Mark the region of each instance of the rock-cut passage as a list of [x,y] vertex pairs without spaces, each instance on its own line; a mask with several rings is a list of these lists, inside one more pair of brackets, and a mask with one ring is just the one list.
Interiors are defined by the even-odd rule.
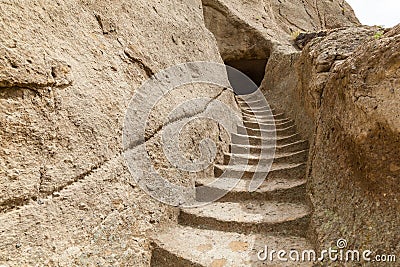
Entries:
[[258,86],[260,86],[264,78],[266,65],[267,65],[268,59],[238,59],[240,60],[235,60],[225,61],[225,64],[238,70],[245,74]]
[[[246,99],[236,96],[237,100],[242,110],[243,126],[238,126],[237,133],[232,135],[231,151],[235,145],[235,154],[229,153],[225,155],[225,165],[214,165],[214,177],[207,180],[196,181],[196,185],[204,185],[203,190],[197,190],[197,201],[207,200],[208,195],[221,191],[225,191],[226,195],[215,203],[192,209],[180,209],[179,225],[157,234],[153,239],[153,248],[151,266],[253,266],[288,266],[288,262],[270,261],[263,261],[258,258],[257,252],[263,250],[266,246],[271,249],[289,251],[295,249],[300,251],[313,248],[305,237],[308,230],[311,210],[307,203],[306,194],[305,164],[308,153],[308,142],[301,140],[296,131],[294,122],[281,113],[265,114],[261,107],[250,109],[246,102],[251,101],[252,108],[262,101],[255,99]],[[276,138],[277,147],[271,171],[265,173],[266,179],[258,190],[250,193],[247,189],[249,178],[256,172],[264,172],[262,168],[254,169],[260,159],[261,141],[260,123],[266,126],[276,124]],[[242,178],[235,188],[228,192],[229,184],[237,181],[232,178]],[[217,178],[225,171],[229,171],[231,178]],[[291,266],[313,266],[309,263],[292,263]],[[232,157],[235,157],[235,165],[227,165]],[[218,181],[211,186],[206,186],[214,179]],[[235,177],[235,173],[244,175],[240,177]]]

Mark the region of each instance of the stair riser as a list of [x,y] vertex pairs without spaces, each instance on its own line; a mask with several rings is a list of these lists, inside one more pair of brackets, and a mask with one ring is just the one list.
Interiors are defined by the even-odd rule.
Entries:
[[300,137],[298,135],[294,135],[287,138],[281,139],[266,139],[262,140],[261,138],[257,138],[251,137],[246,138],[246,136],[235,135],[231,135],[231,142],[232,144],[245,145],[249,144],[255,146],[259,146],[263,143],[265,145],[272,145],[274,144],[279,145],[283,145],[290,144],[297,141],[300,141]]
[[243,122],[244,126],[245,126],[249,128],[253,128],[272,129],[282,129],[287,128],[294,125],[293,121],[289,121],[284,123],[279,123],[261,124],[256,122],[250,121],[252,122],[246,121]]
[[287,119],[287,117],[282,113],[275,114],[271,114],[271,112],[256,112],[252,113],[244,111],[242,111],[242,117],[244,117],[252,119],[256,119],[260,120],[262,119],[266,120],[267,119],[271,120],[272,119],[278,120]]
[[252,110],[251,108],[243,107],[242,105],[242,113],[251,114],[257,113],[258,114],[274,114],[272,115],[282,114],[281,112],[277,112],[274,110],[269,110],[265,107],[252,107]]
[[[238,134],[245,135],[250,135],[250,132],[257,132],[257,135],[254,136],[260,136],[260,131],[258,128],[254,128],[244,127],[238,124],[237,129]],[[266,132],[269,136],[270,134],[268,133],[273,133],[274,130],[278,133],[279,130],[283,130],[282,129],[278,129],[272,125],[270,125],[262,127],[262,131]]]
[[[258,155],[262,152],[260,147],[250,147],[236,146],[231,144],[229,148],[229,153],[242,154],[253,154]],[[308,143],[306,142],[299,142],[301,143],[297,143],[281,147],[276,147],[275,152],[276,153],[280,153],[295,152],[304,150],[308,149]],[[263,150],[263,151],[272,152],[272,148],[268,148]]]
[[[305,177],[306,173],[306,165],[301,165],[298,167],[271,171],[268,173],[263,173],[263,176],[265,176],[265,179],[274,179],[284,177],[288,179],[302,179]],[[229,170],[227,171],[226,171],[224,176],[227,177],[239,178],[246,179],[252,179],[254,176],[255,172],[253,171],[247,171],[241,172],[233,170]],[[223,170],[217,167],[214,167],[214,176],[216,177],[220,177],[224,172]]]
[[[246,101],[240,98],[235,99],[237,100],[239,104],[250,103],[252,104],[257,103],[261,103],[264,101],[261,99],[246,99]],[[265,99],[264,102],[266,101]]]
[[152,243],[152,247],[153,247],[151,260],[150,265],[152,267],[185,267],[189,266],[194,267],[203,267],[205,266],[195,263],[194,263],[186,259],[180,257],[162,248],[161,248],[154,243]]
[[[231,141],[232,144],[243,145],[261,145],[261,139],[257,138],[248,138],[240,136],[234,136],[233,134]],[[273,139],[264,139],[263,142],[264,145],[271,145],[278,144],[279,140]]]
[[[286,129],[292,127],[296,128],[294,127],[296,126],[292,123],[276,124],[260,124],[252,122],[244,122],[243,124],[244,126],[245,128],[250,129],[268,131],[277,130],[277,131]],[[239,125],[237,126],[240,127],[244,127],[240,125]]]
[[[296,128],[294,127],[289,127],[291,128],[281,129],[276,129],[276,136],[286,136],[296,134]],[[270,133],[267,129],[266,131],[257,129],[246,128],[247,132],[248,135],[255,136],[262,136],[262,132],[264,132],[263,135],[265,135],[269,136],[270,134]],[[244,131],[242,130],[241,130],[242,132]]]
[[268,110],[268,109],[275,113],[276,113],[276,109],[273,108],[269,106],[269,107],[264,103],[266,102],[259,101],[257,102],[252,101],[248,102],[243,102],[239,103],[239,105],[242,109],[247,111],[251,109],[260,110]]
[[295,203],[300,203],[307,204],[306,193],[306,185],[303,184],[296,187],[283,190],[279,190],[272,192],[257,192],[235,191],[226,191],[221,189],[204,186],[200,188],[196,188],[196,200],[200,202],[207,202],[215,200],[214,196],[219,196],[225,193],[225,195],[217,201],[221,202],[239,202],[251,200],[258,201],[273,201]]
[[263,233],[274,234],[274,233],[283,235],[292,236],[305,237],[306,235],[310,220],[310,216],[306,216],[295,220],[286,222],[273,224],[263,223],[244,223],[232,221],[222,221],[214,218],[208,217],[201,217],[181,211],[178,220],[181,225],[189,226],[198,228],[203,229],[210,229],[219,231],[234,232],[245,234],[255,233],[259,234]]
[[[273,128],[271,129],[265,129],[263,128],[262,130],[258,129],[246,128],[241,126],[237,126],[237,133],[242,135],[257,136],[262,137],[261,133],[262,134],[266,136],[264,137],[272,137],[273,135]],[[282,136],[287,136],[291,135],[296,134],[296,129],[294,126],[289,128],[283,129],[276,129],[275,131],[275,135],[279,137]]]
[[264,100],[257,95],[240,95],[235,98],[239,101],[245,101],[256,102]]
[[[242,107],[244,107],[248,105],[250,105],[254,107],[264,107],[265,109],[266,104],[266,100],[264,99],[247,99],[246,101],[241,99],[237,99],[238,104]],[[270,108],[275,110],[275,108],[273,106],[269,105]]]
[[[306,150],[305,152],[299,153],[285,157],[275,158],[273,162],[276,163],[302,163],[307,161],[308,152]],[[257,165],[259,161],[259,159],[248,159],[244,157],[233,156],[233,159],[231,155],[224,155],[224,165],[228,165],[231,160],[236,164],[251,165]]]
[[255,123],[260,124],[258,123],[267,124],[273,124],[278,125],[286,123],[292,122],[294,122],[288,119],[279,120],[269,119],[260,119],[258,120],[253,118],[249,118],[243,117],[243,123]]

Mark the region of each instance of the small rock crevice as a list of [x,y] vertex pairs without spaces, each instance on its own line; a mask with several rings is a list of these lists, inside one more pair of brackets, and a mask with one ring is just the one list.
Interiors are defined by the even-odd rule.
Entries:
[[173,123],[175,123],[184,119],[193,117],[199,115],[203,113],[207,110],[211,103],[220,98],[222,94],[228,90],[227,88],[223,88],[220,92],[211,99],[209,101],[204,107],[202,110],[192,113],[188,114],[184,114],[184,115],[173,119],[163,124],[162,124],[157,128],[149,135],[147,136],[142,140],[133,141],[128,147],[124,149],[124,152],[131,150],[151,140],[152,139],[160,133],[163,129],[164,128]]
[[138,65],[145,73],[148,78],[152,77],[155,73],[152,68],[147,65],[143,55],[138,55],[132,47],[130,47],[126,49],[125,48],[124,53],[131,62]]
[[105,160],[93,166],[88,170],[78,175],[69,181],[61,185],[56,187],[51,190],[45,190],[43,189],[46,182],[46,177],[45,170],[41,169],[40,174],[38,188],[38,192],[36,196],[27,197],[13,198],[7,200],[0,203],[0,214],[9,212],[14,210],[19,209],[28,204],[32,201],[39,201],[39,198],[56,197],[58,196],[60,192],[66,189],[70,186],[76,183],[85,179],[108,162],[111,160]]

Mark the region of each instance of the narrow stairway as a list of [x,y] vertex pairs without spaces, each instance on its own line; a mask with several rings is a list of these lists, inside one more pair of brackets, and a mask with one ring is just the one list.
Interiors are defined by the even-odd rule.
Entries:
[[[189,209],[181,209],[179,217],[179,225],[155,236],[153,244],[154,248],[151,261],[151,266],[163,267],[174,266],[210,266],[214,267],[231,266],[313,266],[309,263],[282,262],[278,260],[275,254],[274,262],[259,259],[257,254],[267,246],[269,250],[285,250],[289,252],[294,249],[301,252],[312,247],[305,237],[309,225],[311,209],[308,205],[306,194],[306,165],[308,150],[308,142],[301,139],[297,133],[294,123],[283,114],[264,115],[262,107],[258,109],[253,106],[257,106],[258,100],[252,101],[253,112],[243,99],[236,97],[242,111],[244,126],[238,126],[237,134],[232,134],[231,148],[236,154],[228,153],[224,155],[224,165],[215,165],[214,170],[215,177],[219,177],[225,170],[236,179],[228,178],[217,178],[218,183],[208,186],[215,178],[208,180],[196,181],[196,185],[203,186],[203,190],[197,192],[196,198],[198,201],[207,200],[209,194],[222,191],[227,194],[217,201],[201,207]],[[267,171],[262,168],[255,168],[260,159],[261,143],[261,123],[267,126],[275,123],[276,131],[276,150],[271,170]],[[267,177],[260,188],[253,192],[248,192],[248,184],[254,172],[264,172]],[[229,185],[237,182],[237,178],[241,178],[233,190],[228,191]],[[227,165],[231,158],[235,158],[235,165]],[[261,121],[255,119],[256,112],[258,117]]]

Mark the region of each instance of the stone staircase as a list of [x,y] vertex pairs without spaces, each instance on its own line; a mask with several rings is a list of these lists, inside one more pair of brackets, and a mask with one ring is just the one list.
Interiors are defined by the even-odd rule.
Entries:
[[[230,147],[231,152],[224,155],[224,165],[215,165],[214,169],[215,179],[196,181],[197,185],[202,186],[202,190],[197,190],[195,198],[199,201],[207,201],[212,194],[222,192],[226,193],[222,198],[215,202],[196,208],[180,210],[179,225],[168,229],[153,238],[153,250],[151,266],[210,266],[214,267],[231,266],[312,266],[312,263],[279,262],[275,254],[275,262],[258,260],[257,253],[267,247],[271,250],[284,250],[289,251],[295,249],[299,251],[312,248],[311,244],[305,239],[310,219],[311,209],[308,204],[306,193],[306,181],[305,176],[308,151],[308,142],[300,139],[295,127],[294,122],[281,113],[266,114],[262,107],[251,110],[243,100],[237,97],[238,102],[242,110],[244,126],[238,126],[237,134],[233,134]],[[273,122],[276,128],[276,150],[272,166],[269,171],[263,167],[255,168],[262,158],[260,154],[261,148],[261,131],[268,131],[273,130]],[[251,178],[255,172],[261,173],[265,172],[266,178],[261,187],[254,192],[248,192],[248,186]],[[232,178],[218,178],[225,170]],[[273,140],[264,139],[263,145],[274,145]],[[235,165],[227,165],[233,157]],[[229,185],[235,185],[233,190],[228,191]],[[257,106],[258,101],[254,100],[251,106]],[[216,179],[217,183],[207,185]],[[258,117],[261,121],[255,119],[256,112]],[[236,178],[241,178],[238,184]]]

